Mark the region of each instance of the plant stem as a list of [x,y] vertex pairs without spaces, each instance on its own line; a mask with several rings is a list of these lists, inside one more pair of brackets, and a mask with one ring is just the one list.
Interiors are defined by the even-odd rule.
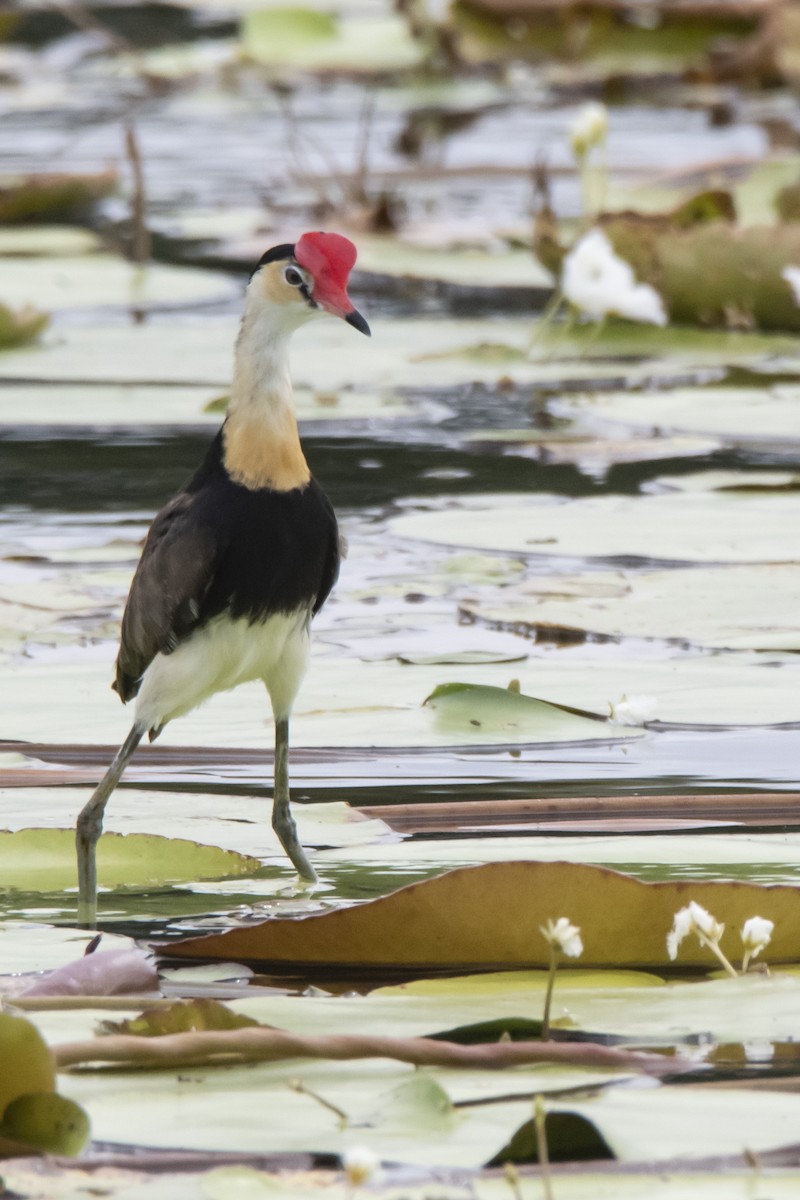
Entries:
[[538,1160],[540,1169],[545,1200],[553,1200],[553,1196],[550,1172],[550,1166],[546,1132],[546,1112],[543,1095],[537,1094],[534,1099],[534,1118]]
[[125,122],[125,148],[131,169],[133,186],[132,197],[132,214],[133,236],[131,250],[131,258],[134,263],[141,266],[149,262],[151,255],[151,239],[147,221],[147,197],[142,159],[136,129],[133,123]]
[[559,285],[556,284],[554,292],[547,302],[533,328],[527,348],[528,357],[532,354],[537,341],[548,331],[564,302],[564,298]]
[[503,1169],[504,1178],[511,1190],[514,1200],[523,1200],[520,1181],[519,1173],[515,1165],[511,1162],[505,1162]]
[[291,1081],[289,1085],[293,1091],[305,1095],[314,1100],[323,1107],[337,1116],[341,1130],[348,1128],[349,1120],[347,1113],[343,1110],[311,1089],[305,1086],[301,1080],[296,1079]]
[[710,949],[717,958],[730,977],[738,978],[738,973],[720,949],[718,942],[706,937],[698,931],[698,937],[702,945]]
[[555,978],[559,959],[558,952],[552,943],[550,946],[550,957],[549,970],[542,1020],[541,1036],[542,1040],[549,1040],[550,1034],[550,1017],[552,1000]]

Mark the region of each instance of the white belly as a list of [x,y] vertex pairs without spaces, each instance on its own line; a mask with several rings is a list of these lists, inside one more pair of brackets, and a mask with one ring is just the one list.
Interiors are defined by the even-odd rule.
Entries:
[[158,729],[169,721],[190,711],[218,692],[227,691],[244,682],[262,679],[268,690],[276,718],[288,717],[308,664],[310,613],[304,612],[272,615],[263,623],[250,624],[244,619],[234,620],[221,616],[190,637],[169,655],[158,654],[145,673],[136,703],[136,721],[148,729]]

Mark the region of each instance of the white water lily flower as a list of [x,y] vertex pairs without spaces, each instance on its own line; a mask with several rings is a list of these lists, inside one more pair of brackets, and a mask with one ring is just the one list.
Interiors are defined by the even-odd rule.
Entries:
[[704,941],[717,943],[723,934],[725,926],[717,921],[711,914],[696,902],[691,901],[689,905],[678,911],[675,915],[672,928],[667,937],[667,948],[670,959],[676,959],[679,946],[686,936],[694,932]]
[[793,294],[794,299],[797,305],[800,306],[800,267],[788,266],[782,272],[782,277],[789,285]]
[[743,946],[748,958],[756,957],[770,942],[774,928],[774,922],[768,919],[755,916],[746,921],[741,930],[741,935]]
[[658,705],[656,698],[650,695],[630,695],[624,694],[618,702],[609,702],[610,720],[624,726],[642,726],[654,716]]
[[692,931],[692,924],[690,911],[688,907],[678,911],[675,915],[672,928],[667,937],[667,948],[670,959],[676,960],[679,946],[684,939]]
[[568,917],[560,917],[554,922],[549,918],[546,927],[540,927],[540,931],[548,942],[556,949],[568,957],[579,957],[583,952],[583,945],[580,934],[580,928],[570,923]]
[[561,289],[568,302],[594,320],[602,320],[611,314],[635,321],[664,326],[668,320],[661,297],[655,289],[646,283],[637,283],[631,265],[616,254],[608,238],[602,230],[594,228],[583,236],[564,259],[561,280]]
[[425,6],[428,18],[431,22],[437,25],[442,26],[447,24],[450,16],[450,0],[426,0]]
[[342,1156],[342,1161],[349,1185],[354,1188],[367,1183],[378,1183],[382,1175],[379,1156],[368,1147],[361,1145],[348,1148]]
[[745,1059],[749,1063],[767,1063],[773,1060],[775,1056],[775,1045],[769,1041],[764,1040],[762,1041],[752,1041],[742,1043]]
[[589,102],[580,109],[569,128],[569,140],[573,152],[578,159],[582,158],[594,147],[603,143],[607,136],[609,124],[608,111],[604,104],[597,102]]

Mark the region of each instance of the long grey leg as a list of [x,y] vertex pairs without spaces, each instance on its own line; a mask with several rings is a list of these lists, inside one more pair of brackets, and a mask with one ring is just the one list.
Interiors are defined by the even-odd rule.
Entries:
[[105,807],[129,760],[142,738],[146,729],[142,726],[134,725],[94,792],[78,816],[76,828],[76,839],[78,870],[78,920],[93,925],[96,920],[97,890],[96,863],[96,846],[102,830]]
[[289,718],[275,719],[274,791],[272,825],[284,849],[301,878],[313,883],[317,881],[317,875],[298,839],[295,822],[291,812],[288,770],[289,736]]

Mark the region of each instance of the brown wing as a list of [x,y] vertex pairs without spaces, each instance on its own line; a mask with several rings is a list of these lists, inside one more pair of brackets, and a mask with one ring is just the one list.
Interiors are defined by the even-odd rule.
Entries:
[[113,686],[125,703],[137,694],[143,674],[157,653],[169,654],[198,623],[203,599],[213,579],[219,548],[215,532],[197,516],[196,495],[182,492],[171,500],[155,518],[149,532],[131,587],[122,621],[121,640]]

